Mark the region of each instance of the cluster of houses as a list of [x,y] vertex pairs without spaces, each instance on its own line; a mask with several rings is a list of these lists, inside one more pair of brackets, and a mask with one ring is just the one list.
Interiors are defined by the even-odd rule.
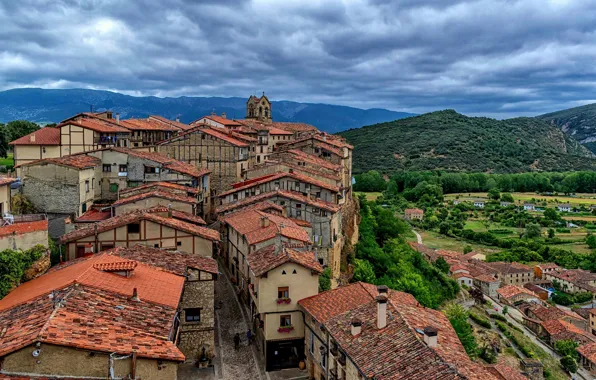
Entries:
[[[525,211],[542,211],[545,209],[538,206],[534,203],[526,202],[519,206],[512,202],[504,201],[500,201],[499,204],[501,207],[505,207],[514,206],[519,207]],[[554,205],[558,212],[562,212],[569,213],[574,211],[575,208],[572,204],[566,203]],[[475,208],[483,209],[489,201],[485,199],[474,199],[469,201]],[[466,201],[464,200],[458,199],[454,199],[451,204],[456,205]],[[596,208],[596,205],[590,206],[590,210]]]
[[556,342],[562,340],[572,340],[579,344],[577,349],[581,365],[596,376],[596,309],[591,305],[585,308],[571,310],[550,305],[547,301],[553,293],[553,283],[557,283],[559,288],[566,293],[572,294],[582,292],[596,293],[596,273],[578,269],[567,270],[553,263],[541,263],[532,267],[514,262],[485,262],[483,255],[472,252],[463,255],[455,251],[435,250],[418,243],[410,243],[412,247],[424,255],[426,259],[433,262],[442,256],[450,266],[450,275],[462,286],[479,288],[484,295],[501,304],[516,308],[523,314],[523,324],[547,344],[554,347]]

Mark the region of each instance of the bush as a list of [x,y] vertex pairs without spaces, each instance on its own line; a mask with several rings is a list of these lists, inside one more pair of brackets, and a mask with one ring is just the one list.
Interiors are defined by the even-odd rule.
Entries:
[[571,233],[571,230],[567,228],[558,228],[557,227],[556,232],[561,233]]
[[504,316],[494,313],[496,314],[490,314],[489,317],[496,320],[504,322],[507,322],[507,320]]
[[42,245],[38,245],[26,251],[14,250],[9,249],[0,252],[0,299],[4,297],[14,287],[19,285],[22,279],[25,270],[29,268],[33,262],[39,259],[46,250]]
[[504,235],[513,234],[513,231],[508,229],[489,229],[488,231],[489,233],[498,234]]
[[572,373],[576,373],[578,369],[578,365],[575,359],[572,357],[568,355],[561,358],[560,361],[561,365],[567,372]]
[[319,290],[321,291],[325,291],[331,289],[331,269],[327,267],[319,277]]
[[482,317],[474,313],[470,312],[469,317],[475,322],[481,326],[487,328],[491,328],[492,326],[489,320]]

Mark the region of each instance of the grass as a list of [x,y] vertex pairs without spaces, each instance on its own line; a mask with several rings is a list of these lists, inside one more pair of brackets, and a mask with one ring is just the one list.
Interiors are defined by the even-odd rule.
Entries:
[[13,154],[9,153],[7,158],[0,158],[0,166],[14,165],[13,156]]
[[558,380],[569,379],[569,376],[561,369],[559,361],[552,356],[537,345],[535,344],[527,337],[522,333],[519,332],[514,329],[510,329],[511,333],[519,340],[523,340],[526,344],[534,353],[537,359],[550,371],[551,375],[550,379]]
[[[579,205],[580,204],[590,205],[596,203],[596,194],[578,193],[574,197],[558,195],[560,196],[545,196],[530,192],[526,193],[511,193],[515,201],[522,203],[526,201],[531,201],[533,198],[536,202],[540,202],[544,201],[552,203],[567,203]],[[468,200],[483,198],[488,199],[487,193],[467,193],[449,194],[445,195],[445,200],[452,200],[459,196],[459,199]]]
[[[463,253],[464,246],[471,246],[475,252],[488,253],[493,253],[499,251],[492,247],[471,243],[454,238],[445,236],[433,231],[419,231],[422,237],[423,244],[431,248],[449,250]],[[410,241],[417,241],[414,236]]]
[[380,192],[355,192],[356,196],[357,196],[360,194],[364,194],[366,198],[367,201],[375,201],[378,197],[382,195],[382,193]]

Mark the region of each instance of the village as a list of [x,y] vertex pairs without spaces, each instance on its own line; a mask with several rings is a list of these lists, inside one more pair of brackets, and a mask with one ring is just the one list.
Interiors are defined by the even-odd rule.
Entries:
[[[517,363],[485,362],[469,357],[446,314],[421,305],[413,295],[366,282],[350,281],[345,268],[349,249],[359,241],[359,201],[352,191],[352,146],[340,137],[322,132],[312,125],[272,121],[270,100],[264,95],[247,99],[246,119],[229,119],[224,115],[209,114],[189,124],[152,115],[145,119],[123,119],[109,111],[81,113],[12,141],[16,172],[0,181],[0,249],[22,252],[34,261],[19,286],[9,290],[0,303],[0,378],[5,379],[233,379],[324,379],[349,380],[402,378],[431,379],[546,379],[549,369],[529,355]],[[464,290],[478,287],[508,321],[518,309],[514,323],[521,323],[551,346],[564,339],[582,344],[577,348],[584,371],[596,372],[596,342],[592,309],[580,313],[546,304],[552,286],[570,293],[596,291],[596,275],[551,265],[527,266],[515,263],[485,263],[480,252],[461,254],[411,243],[428,261],[446,260],[450,273]],[[406,219],[422,222],[425,214],[417,209],[406,211]]]

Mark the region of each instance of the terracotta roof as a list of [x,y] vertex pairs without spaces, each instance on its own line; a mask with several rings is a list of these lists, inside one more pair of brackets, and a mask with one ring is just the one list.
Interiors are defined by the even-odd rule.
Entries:
[[273,127],[269,127],[268,130],[270,135],[288,135],[292,136],[293,134],[293,132],[287,131],[279,128]]
[[[330,185],[324,182],[302,174],[296,173],[279,172],[273,175],[269,174],[264,176],[241,182],[236,183],[231,186],[235,187],[218,195],[220,198],[256,186],[283,178],[288,177],[299,181],[317,186],[338,193],[340,188],[337,186]],[[249,182],[246,184],[243,182]]]
[[171,120],[161,116],[157,115],[150,115],[147,119],[154,120],[155,120],[175,127],[181,130],[185,131],[193,128],[189,125],[175,120]]
[[538,299],[539,297],[537,294],[525,288],[514,285],[507,285],[498,289],[497,288],[497,293],[502,297],[508,299],[520,294],[525,294],[534,297]]
[[588,271],[580,269],[573,269],[569,270],[565,270],[561,272],[552,272],[547,274],[556,278],[562,280],[572,283],[577,286],[584,289],[589,291],[596,292],[596,288],[588,283],[592,281],[596,281],[596,273],[592,273]]
[[17,179],[16,178],[6,177],[0,177],[0,186],[7,186],[17,181]]
[[130,277],[102,271],[94,268],[94,264],[106,264],[123,261],[119,258],[103,254],[98,254],[75,264],[45,274],[35,279],[24,283],[0,300],[0,310],[5,310],[29,301],[44,294],[47,294],[54,290],[58,290],[75,283],[129,296],[133,295],[133,289],[137,288],[139,299],[148,302],[177,308],[184,282],[184,278],[170,274],[162,273],[140,263],[134,270]]
[[590,343],[588,344],[580,345],[576,350],[580,355],[584,357],[591,362],[596,364],[596,343]]
[[192,268],[197,269],[214,274],[218,275],[218,265],[216,260],[210,257],[204,257],[199,255],[186,253],[177,251],[170,251],[138,245],[131,248],[119,247],[106,251],[106,254],[140,262],[147,265],[181,276],[187,276],[187,268]]
[[500,380],[528,380],[528,378],[522,375],[519,371],[512,368],[502,363],[491,365],[485,367]]
[[149,189],[156,187],[161,188],[165,188],[171,190],[178,190],[184,192],[195,194],[198,194],[198,189],[193,187],[183,185],[174,183],[161,181],[162,182],[152,182],[141,185],[136,187],[132,187],[120,190],[120,194],[123,195],[132,192],[138,192],[142,190]]
[[0,227],[0,236],[17,235],[25,234],[33,232],[42,231],[48,231],[48,219],[30,222],[15,223],[15,224]]
[[179,135],[163,141],[156,145],[164,145],[182,138],[187,135],[194,133],[203,133],[211,136],[226,142],[232,145],[240,147],[247,147],[250,145],[232,136],[231,137],[231,132],[225,133],[214,129],[207,125],[199,125],[180,134]]
[[192,124],[198,123],[200,120],[204,119],[208,119],[223,125],[227,127],[238,127],[243,125],[236,121],[236,120],[224,118],[225,117],[214,115],[208,115],[210,116],[205,116],[200,118],[196,120],[191,123]]
[[[255,204],[251,204],[244,207],[237,211],[235,212],[239,212],[241,210],[255,210],[262,211],[270,213],[269,210],[274,210],[280,213],[282,215],[284,211],[284,207],[278,205],[273,202],[269,201],[262,201]],[[298,224],[297,220],[290,218],[293,221]],[[224,217],[224,215],[220,215],[220,219]]]
[[72,125],[92,130],[97,132],[104,133],[131,133],[128,129],[122,126],[118,125],[114,122],[110,122],[104,119],[80,118],[76,120],[70,120],[60,123],[57,128],[67,125]]
[[484,274],[477,276],[474,278],[482,282],[488,282],[486,283],[496,282],[500,282],[494,276],[487,274]]
[[135,202],[149,198],[158,198],[167,200],[171,201],[175,201],[195,205],[199,203],[196,198],[184,195],[181,195],[165,191],[155,190],[153,191],[145,192],[122,198],[113,203],[112,206],[116,207],[121,205],[130,203]]
[[104,220],[108,219],[112,216],[110,211],[102,211],[95,208],[91,208],[79,217],[75,219],[75,223],[95,222]]
[[520,273],[533,272],[532,268],[526,265],[515,262],[508,263],[506,262],[492,262],[484,264],[503,274],[516,273]]
[[[312,242],[306,230],[305,230],[290,219],[282,216],[275,215],[252,209],[247,210],[243,210],[221,217],[222,222],[227,223],[242,235],[246,237],[248,244],[254,244],[275,238],[279,234],[290,239],[308,243]],[[269,221],[266,227],[262,226],[264,217]]]
[[550,336],[552,341],[565,340],[569,339],[583,343],[589,343],[594,342],[596,338],[587,332],[579,328],[572,324],[561,319],[554,320],[549,320],[540,322],[541,325]]
[[278,247],[274,243],[255,252],[249,253],[246,257],[247,262],[254,275],[258,277],[265,274],[271,270],[287,263],[294,263],[316,272],[322,273],[323,269],[321,265],[318,261],[314,252],[308,251],[298,251],[284,246]]
[[219,233],[215,230],[189,223],[178,219],[159,216],[156,212],[167,212],[168,209],[160,208],[139,210],[101,221],[96,224],[73,231],[62,236],[60,242],[64,243],[77,240],[94,234],[97,226],[97,232],[99,233],[132,223],[138,222],[141,220],[147,220],[173,228],[190,234],[199,236],[212,241],[219,241]]
[[[55,127],[43,127],[38,130],[31,133],[15,140],[9,143],[11,145],[60,145],[60,129]],[[31,141],[33,137],[34,141]]]
[[189,222],[194,224],[201,225],[205,225],[207,224],[200,216],[187,213],[182,211],[176,210],[172,210],[172,216],[173,218]]
[[107,262],[97,263],[92,266],[96,269],[107,272],[122,271],[131,271],[135,269],[137,265],[137,261],[127,260],[121,260],[123,261]]
[[324,201],[306,197],[301,193],[290,191],[279,190],[268,192],[246,198],[239,201],[217,207],[216,213],[222,213],[239,208],[245,207],[252,204],[273,198],[284,198],[294,200],[303,203],[335,213],[339,211],[340,206],[334,203]]
[[317,128],[309,124],[304,123],[282,122],[274,122],[264,123],[260,121],[256,120],[248,119],[241,119],[236,121],[242,124],[251,128],[258,129],[263,128],[268,126],[292,132],[316,132],[319,130]]
[[557,269],[561,267],[554,263],[540,263],[542,264],[537,264],[536,266],[543,270],[550,269]]
[[[176,307],[148,303],[143,300],[137,301],[131,300],[129,295],[123,295],[113,291],[81,284],[67,286],[54,292],[52,299],[45,293],[31,299],[25,303],[0,311],[0,324],[6,328],[0,338],[0,357],[39,341],[45,343],[111,353],[128,354],[135,350],[139,357],[180,361],[184,360],[184,356],[168,338],[169,332],[173,325]],[[153,270],[159,276],[182,277]],[[120,276],[116,274],[104,274],[108,276]],[[55,307],[53,300],[57,302],[58,307]],[[20,291],[18,287],[14,292]]]
[[338,171],[342,169],[342,166],[338,164],[334,164],[331,162],[323,159],[319,157],[305,152],[298,149],[291,149],[287,151],[287,152],[292,154],[298,159],[332,170]]
[[163,123],[156,120],[146,119],[128,119],[124,120],[121,120],[120,125],[126,128],[131,130],[154,131],[163,131],[170,132],[179,131],[180,129],[169,124]]
[[456,279],[463,278],[471,278],[474,276],[472,276],[468,273],[457,273],[452,276],[452,277]]
[[171,170],[197,178],[211,173],[211,170],[202,168],[201,170],[195,166],[166,156],[156,152],[149,152],[136,149],[122,148],[113,147],[108,149],[115,151],[134,156],[159,163],[165,168]]
[[68,155],[56,158],[49,158],[38,160],[33,161],[16,166],[19,167],[28,166],[43,165],[53,164],[55,165],[71,167],[77,169],[85,169],[92,168],[101,164],[101,159],[91,156],[83,154],[78,154],[74,155]]
[[405,214],[422,214],[425,212],[422,210],[417,208],[414,208],[410,209],[406,209],[404,210]]

